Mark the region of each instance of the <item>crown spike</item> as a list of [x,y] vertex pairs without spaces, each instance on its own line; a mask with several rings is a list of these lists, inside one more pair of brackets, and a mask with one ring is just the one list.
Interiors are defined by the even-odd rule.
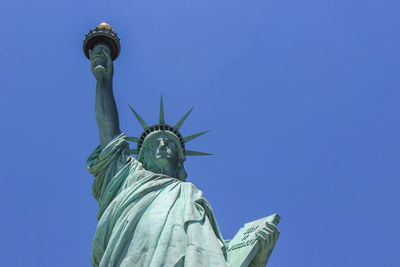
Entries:
[[161,93],[160,107],[159,122],[159,124],[165,124],[164,115],[164,111],[163,100],[162,95]]
[[195,151],[189,150],[185,150],[185,155],[188,156],[200,156],[213,155],[213,154],[202,152]]
[[189,136],[183,137],[185,143],[194,139],[204,134],[209,132],[209,130],[195,134]]
[[184,122],[187,118],[193,109],[195,107],[192,107],[178,122],[174,127],[175,129],[179,130],[179,129]]
[[140,137],[127,137],[126,139],[129,141],[138,143],[140,139],[138,138]]
[[145,121],[139,116],[133,108],[129,105],[130,108],[134,114],[136,118],[139,122],[143,128],[144,129],[148,128],[149,127]]

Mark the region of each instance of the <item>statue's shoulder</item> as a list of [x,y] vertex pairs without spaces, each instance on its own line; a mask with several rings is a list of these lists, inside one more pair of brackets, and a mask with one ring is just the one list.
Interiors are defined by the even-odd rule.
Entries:
[[185,192],[189,193],[189,194],[197,196],[195,197],[197,198],[203,198],[203,194],[201,190],[194,184],[190,182],[186,181],[183,181],[179,180],[181,181],[181,185]]

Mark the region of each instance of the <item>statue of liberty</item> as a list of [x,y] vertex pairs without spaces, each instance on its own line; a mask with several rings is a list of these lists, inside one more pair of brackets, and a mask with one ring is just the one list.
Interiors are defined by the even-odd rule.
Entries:
[[[92,246],[92,266],[110,267],[121,266],[194,266],[265,266],[280,232],[273,223],[263,222],[262,228],[250,228],[258,238],[253,241],[245,241],[230,248],[229,240],[224,240],[221,234],[211,208],[201,191],[192,184],[186,181],[187,175],[184,165],[187,156],[209,154],[186,149],[187,142],[205,133],[203,132],[185,137],[180,134],[179,130],[191,111],[187,112],[174,126],[165,123],[163,101],[161,100],[158,124],[149,126],[131,106],[132,111],[143,128],[143,133],[138,137],[128,137],[120,130],[118,113],[113,94],[113,60],[118,56],[120,49],[118,37],[108,24],[102,23],[87,35],[84,44],[85,53],[90,60],[92,72],[96,80],[95,112],[100,138],[100,144],[88,158],[87,167],[89,171],[95,178],[93,184],[93,194],[99,205],[98,224]],[[240,255],[241,247],[257,246],[257,252],[243,264],[235,262]],[[131,150],[128,142],[137,142],[137,147]]]

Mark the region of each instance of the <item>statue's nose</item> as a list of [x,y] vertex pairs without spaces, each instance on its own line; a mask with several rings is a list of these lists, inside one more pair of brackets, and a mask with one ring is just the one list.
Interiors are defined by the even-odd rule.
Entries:
[[166,147],[165,143],[163,139],[161,139],[159,145],[160,148],[165,148]]

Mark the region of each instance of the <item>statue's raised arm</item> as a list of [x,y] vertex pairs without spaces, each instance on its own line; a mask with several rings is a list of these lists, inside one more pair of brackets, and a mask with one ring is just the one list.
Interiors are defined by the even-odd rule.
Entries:
[[114,138],[121,133],[119,126],[119,120],[118,113],[113,93],[113,89],[112,85],[113,81],[113,60],[118,56],[120,48],[119,45],[119,39],[108,24],[102,23],[87,35],[85,40],[84,47],[85,53],[89,58],[91,62],[91,70],[97,82],[96,85],[96,92],[95,107],[96,119],[99,130],[100,144],[103,148]]
[[97,81],[96,88],[95,109],[96,119],[99,131],[100,141],[101,146],[103,147],[115,137],[120,134],[119,121],[118,113],[114,97],[112,84],[113,80],[113,62],[111,58],[109,48],[105,45],[100,44],[95,46],[93,50],[89,50],[91,63],[91,69],[93,74]]

